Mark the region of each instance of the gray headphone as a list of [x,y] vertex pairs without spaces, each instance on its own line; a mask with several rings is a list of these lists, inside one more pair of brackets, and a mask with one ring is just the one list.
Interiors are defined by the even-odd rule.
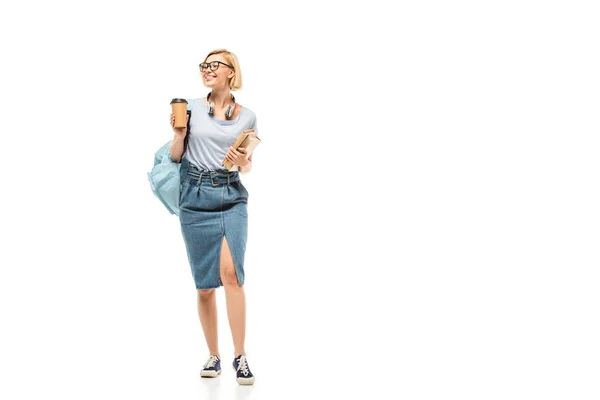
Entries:
[[[231,93],[231,97],[234,104],[233,105],[227,105],[226,109],[225,110],[225,115],[227,119],[231,118],[232,115],[236,105],[235,97]],[[215,106],[214,102],[210,102],[209,100],[212,92],[211,92],[207,95],[208,113],[211,115],[215,114],[214,113]]]

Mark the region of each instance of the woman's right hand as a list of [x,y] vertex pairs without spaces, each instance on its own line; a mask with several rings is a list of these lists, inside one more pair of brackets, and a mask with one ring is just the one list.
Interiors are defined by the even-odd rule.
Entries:
[[[187,128],[176,128],[174,127],[175,121],[175,117],[173,113],[171,113],[170,116],[170,123],[173,130],[176,136],[185,137],[187,130]],[[189,115],[190,114],[186,115],[186,126],[189,119]]]

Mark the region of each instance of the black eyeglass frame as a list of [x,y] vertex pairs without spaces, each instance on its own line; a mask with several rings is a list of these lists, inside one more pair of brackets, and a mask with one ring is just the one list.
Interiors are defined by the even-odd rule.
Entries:
[[[202,72],[203,72],[210,68],[210,70],[214,72],[215,71],[219,68],[219,64],[225,65],[226,66],[232,69],[234,69],[233,66],[227,64],[220,61],[213,61],[209,63],[204,62],[199,64],[200,70]],[[213,69],[212,65],[213,66],[216,63],[217,63],[217,67]],[[203,69],[203,65],[207,66]]]

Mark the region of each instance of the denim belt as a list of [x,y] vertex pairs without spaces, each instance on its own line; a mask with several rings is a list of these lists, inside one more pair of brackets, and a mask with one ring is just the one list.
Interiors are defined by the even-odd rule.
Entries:
[[236,182],[240,180],[239,173],[238,171],[219,170],[215,171],[201,170],[191,164],[186,174],[198,179],[197,185],[199,186],[201,182],[203,177],[209,177],[213,187],[225,185],[229,185],[231,183]]

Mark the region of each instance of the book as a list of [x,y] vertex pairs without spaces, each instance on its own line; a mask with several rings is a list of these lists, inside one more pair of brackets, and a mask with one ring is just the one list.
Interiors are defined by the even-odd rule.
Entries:
[[[255,130],[244,130],[238,137],[236,141],[232,146],[236,149],[243,147],[247,152],[247,157],[250,157],[256,147],[260,144],[261,140],[256,134]],[[237,171],[239,168],[226,158],[223,161],[223,165],[230,171]]]

